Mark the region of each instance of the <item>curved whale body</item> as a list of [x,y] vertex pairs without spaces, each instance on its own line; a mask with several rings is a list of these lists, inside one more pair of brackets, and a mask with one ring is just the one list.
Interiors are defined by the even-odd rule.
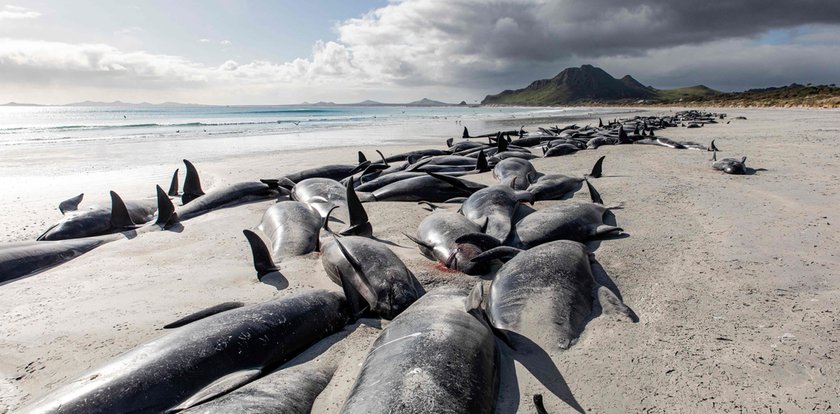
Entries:
[[374,343],[362,366],[361,371],[342,409],[341,413],[413,413],[436,412],[459,413],[494,413],[498,388],[497,351],[493,334],[487,325],[464,309],[466,296],[456,290],[444,288],[430,292],[416,302],[387,326]]
[[270,198],[276,196],[277,191],[270,186],[260,182],[242,182],[206,194],[198,197],[193,200],[179,209],[178,215],[181,220],[185,220],[205,214],[213,210],[235,202],[241,202],[252,199]]
[[322,220],[318,213],[311,209],[307,204],[297,201],[283,201],[269,207],[264,214],[258,229],[271,240],[271,255],[276,260],[305,254],[315,251],[318,246],[318,239]]
[[565,349],[574,344],[592,314],[594,301],[599,299],[604,312],[622,315],[632,320],[632,312],[610,291],[595,281],[590,265],[590,257],[583,244],[565,239],[544,244],[518,254],[499,269],[491,284],[486,310],[490,323],[499,330],[513,332],[529,339],[544,349],[558,348]]
[[311,344],[341,329],[349,319],[345,298],[341,294],[322,290],[307,290],[267,302],[235,309],[198,320],[124,354],[107,364],[58,389],[24,409],[23,413],[158,413],[185,409],[223,394],[255,379],[304,350]]
[[487,262],[475,263],[470,260],[485,250],[500,246],[499,240],[482,233],[482,228],[463,215],[455,212],[445,211],[434,213],[426,217],[418,226],[417,237],[407,236],[418,245],[421,253],[430,260],[436,260],[442,263],[448,268],[458,270],[469,275],[480,275],[485,274],[490,270]]
[[398,257],[383,243],[360,236],[352,236],[340,237],[326,236],[321,240],[322,264],[329,278],[343,288],[353,314],[358,315],[368,310],[373,313],[387,319],[392,319],[400,313],[425,293],[423,287],[413,274]]
[[70,260],[87,252],[104,243],[105,240],[94,238],[53,241],[31,241],[11,244],[0,247],[0,284],[25,276],[34,274],[48,269]]
[[125,202],[115,193],[111,191],[111,206],[107,207],[94,206],[90,209],[68,215],[43,233],[37,240],[65,240],[96,236],[118,232],[149,221],[154,217],[157,209],[156,199],[140,200],[130,200]]

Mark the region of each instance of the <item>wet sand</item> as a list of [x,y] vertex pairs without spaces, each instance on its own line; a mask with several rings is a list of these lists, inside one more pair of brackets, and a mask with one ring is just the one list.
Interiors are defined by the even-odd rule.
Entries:
[[[747,166],[762,170],[748,176],[729,176],[710,169],[710,153],[642,145],[608,146],[563,157],[533,160],[539,172],[584,175],[600,155],[606,155],[603,177],[593,181],[607,205],[622,204],[614,216],[630,237],[602,242],[594,253],[617,291],[641,319],[636,324],[599,317],[590,322],[577,344],[568,350],[502,358],[499,412],[533,412],[532,395],[542,394],[550,413],[573,412],[573,406],[592,412],[789,412],[838,410],[840,390],[838,296],[840,292],[840,242],[837,237],[840,164],[836,110],[726,109],[731,119],[740,114],[749,118],[697,129],[671,128],[656,135],[705,143],[715,139],[723,157],[747,156]],[[11,411],[142,343],[164,334],[162,326],[191,312],[226,301],[258,302],[313,286],[338,290],[329,280],[316,253],[280,262],[282,277],[258,283],[241,229],[256,227],[270,200],[222,209],[185,222],[181,232],[158,232],[108,244],[51,270],[0,287],[0,412]],[[81,170],[56,180],[69,190],[55,197],[6,199],[0,231],[9,241],[33,237],[61,216],[54,205],[75,193],[79,181],[93,176],[88,188],[125,184],[127,198],[152,194],[153,184],[167,185],[176,161],[122,171],[120,177]],[[247,155],[196,160],[205,190],[237,182],[275,176],[319,164],[355,162],[357,148],[371,156],[378,147],[387,155],[413,149],[443,147],[444,135],[433,143]],[[386,240],[428,288],[448,284],[470,286],[480,279],[444,271],[423,256],[401,232],[413,232],[428,212],[413,203],[380,202],[366,205],[376,237]],[[337,412],[381,323],[368,320],[345,339],[340,370],[315,405],[318,412]],[[479,183],[495,183],[490,173],[470,177]],[[585,189],[574,198],[589,199]]]

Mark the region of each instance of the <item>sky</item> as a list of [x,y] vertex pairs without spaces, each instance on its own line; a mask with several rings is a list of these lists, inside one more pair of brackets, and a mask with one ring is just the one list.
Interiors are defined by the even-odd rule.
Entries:
[[664,88],[702,84],[725,91],[799,83],[840,84],[840,0],[402,0],[315,0],[90,1],[0,0],[0,102],[52,103],[58,104],[82,101],[173,102],[212,104],[289,104],[320,101],[349,102],[371,99],[386,102],[407,102],[424,97],[451,102],[478,102],[486,95],[527,86],[533,80],[552,77],[567,67],[593,63],[618,78],[628,73],[644,84]]

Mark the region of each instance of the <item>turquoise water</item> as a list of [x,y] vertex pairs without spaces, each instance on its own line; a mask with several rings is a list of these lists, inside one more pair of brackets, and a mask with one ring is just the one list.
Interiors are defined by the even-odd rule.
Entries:
[[507,119],[542,117],[567,117],[582,116],[609,111],[602,108],[500,108],[478,107],[425,107],[297,106],[159,106],[137,107],[103,106],[99,107],[0,107],[0,145],[69,143],[83,141],[167,141],[183,139],[203,139],[292,134],[353,128],[407,126],[428,123],[471,124],[478,127],[489,121]]

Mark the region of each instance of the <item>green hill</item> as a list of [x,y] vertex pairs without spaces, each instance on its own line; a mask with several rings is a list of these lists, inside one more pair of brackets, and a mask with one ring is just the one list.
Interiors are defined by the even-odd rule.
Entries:
[[619,80],[613,77],[601,69],[590,65],[584,65],[579,68],[567,68],[551,79],[536,80],[525,88],[517,90],[507,90],[495,95],[489,95],[482,101],[482,105],[552,105],[578,103],[597,101],[633,100],[648,99],[656,97],[656,92],[644,86],[628,75]]

